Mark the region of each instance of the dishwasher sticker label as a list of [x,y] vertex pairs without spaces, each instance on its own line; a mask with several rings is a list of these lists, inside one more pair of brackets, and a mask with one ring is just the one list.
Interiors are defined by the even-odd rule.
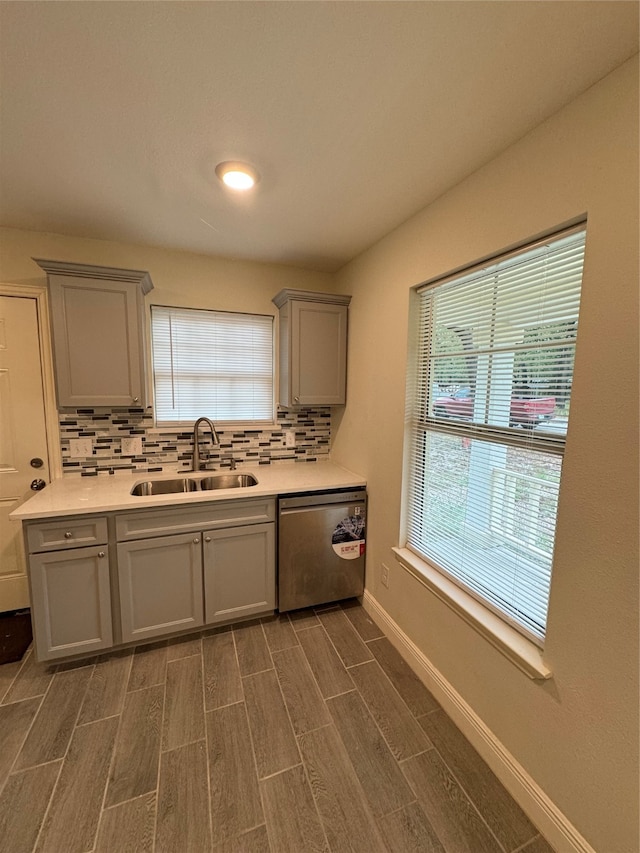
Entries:
[[341,520],[334,530],[332,536],[332,546],[335,553],[342,559],[356,559],[363,555],[365,551],[365,520],[363,516],[359,515],[348,516]]

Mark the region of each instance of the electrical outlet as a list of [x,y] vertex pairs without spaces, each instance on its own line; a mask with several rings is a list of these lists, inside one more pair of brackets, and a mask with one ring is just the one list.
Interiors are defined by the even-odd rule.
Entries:
[[294,430],[287,430],[285,433],[285,446],[288,448],[292,448],[296,446],[296,439]]
[[134,456],[142,454],[142,436],[131,436],[133,437],[122,438],[121,445],[122,455],[127,456]]
[[71,458],[79,458],[90,457],[93,452],[93,441],[89,438],[79,438],[77,439],[70,439],[69,446]]
[[381,564],[381,584],[387,588],[389,587],[389,568],[385,564]]

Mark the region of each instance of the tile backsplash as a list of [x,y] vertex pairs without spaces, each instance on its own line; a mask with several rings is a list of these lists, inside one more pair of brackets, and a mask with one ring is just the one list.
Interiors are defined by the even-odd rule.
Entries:
[[[152,410],[131,408],[96,409],[82,408],[59,412],[63,474],[88,476],[125,470],[153,471],[190,469],[193,450],[192,429],[174,430],[154,427]],[[202,460],[211,468],[230,468],[232,457],[238,463],[269,464],[282,461],[314,461],[330,453],[330,408],[308,408],[292,410],[278,410],[275,427],[260,429],[217,429],[221,445],[214,447],[210,435],[202,428],[200,442]],[[142,453],[133,455],[129,443],[122,439],[141,438]],[[286,434],[292,430],[295,435],[294,447],[286,447]],[[88,447],[79,444],[82,455],[78,455],[78,440],[91,442]]]

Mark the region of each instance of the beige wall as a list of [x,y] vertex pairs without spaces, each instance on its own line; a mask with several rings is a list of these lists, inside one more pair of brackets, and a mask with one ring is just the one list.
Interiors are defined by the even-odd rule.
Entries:
[[328,273],[313,272],[275,264],[263,264],[149,247],[6,228],[0,228],[0,281],[8,283],[43,284],[46,276],[30,258],[34,257],[146,270],[150,272],[154,287],[147,299],[148,303],[270,314],[276,314],[277,310],[270,300],[281,288],[295,288],[311,290],[333,290],[334,278]]
[[[637,467],[638,173],[638,64],[632,60],[344,268],[337,276],[338,289],[351,294],[348,406],[334,418],[333,458],[366,475],[369,485],[368,589],[598,852],[631,853],[638,850],[638,640]],[[554,671],[553,681],[543,683],[530,680],[395,562],[390,548],[399,544],[408,298],[410,286],[465,265],[586,214],[588,218],[586,258],[571,417],[561,490],[556,551],[545,658]],[[380,563],[390,566],[389,590],[380,585]]]

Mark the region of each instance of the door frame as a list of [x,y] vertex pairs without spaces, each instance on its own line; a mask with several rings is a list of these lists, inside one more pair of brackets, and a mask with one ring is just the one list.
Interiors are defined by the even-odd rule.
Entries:
[[41,370],[47,448],[50,480],[62,477],[62,460],[58,412],[56,399],[53,360],[53,352],[50,321],[49,296],[46,285],[35,285],[4,283],[0,282],[0,296],[11,296],[35,299],[36,308]]

